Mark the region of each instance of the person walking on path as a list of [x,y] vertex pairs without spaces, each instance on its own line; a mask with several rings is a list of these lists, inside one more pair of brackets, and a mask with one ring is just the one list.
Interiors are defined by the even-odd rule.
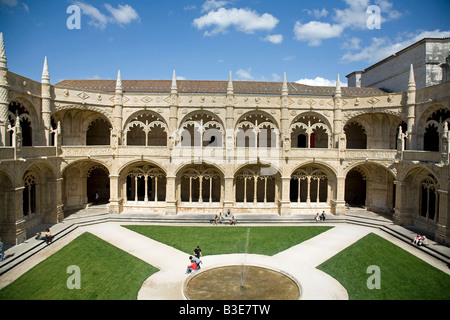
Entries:
[[98,205],[99,203],[99,197],[100,199],[99,195],[98,190],[95,194],[95,205]]
[[194,249],[194,253],[195,257],[197,257],[199,260],[202,255],[202,252],[199,246],[198,246]]

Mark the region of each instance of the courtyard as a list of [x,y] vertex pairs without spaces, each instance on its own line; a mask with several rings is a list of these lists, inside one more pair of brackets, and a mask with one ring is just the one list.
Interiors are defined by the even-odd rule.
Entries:
[[[364,216],[349,215],[345,218],[328,215],[326,222],[314,222],[313,217],[299,216],[286,219],[272,215],[238,215],[238,226],[226,224],[210,225],[206,215],[184,215],[171,219],[153,215],[128,214],[120,215],[110,215],[100,209],[82,210],[50,229],[56,236],[55,242],[48,246],[33,238],[6,251],[6,259],[0,264],[0,300],[184,300],[184,286],[189,276],[185,274],[189,256],[198,244],[202,249],[202,271],[221,267],[246,265],[262,267],[285,274],[296,282],[300,290],[300,300],[449,300],[450,270],[445,258],[450,250],[431,241],[427,248],[417,248],[398,235],[414,236],[412,232],[390,223],[388,219],[369,213]],[[73,265],[80,269],[80,286],[69,290]],[[379,267],[378,279],[374,278],[373,266]],[[400,230],[396,235],[388,229]],[[374,283],[378,281],[378,287],[370,287]],[[432,256],[431,251],[440,254]]]

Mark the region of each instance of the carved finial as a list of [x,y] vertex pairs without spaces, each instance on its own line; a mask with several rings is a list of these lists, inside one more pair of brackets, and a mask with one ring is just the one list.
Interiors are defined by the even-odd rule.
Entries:
[[0,68],[7,68],[7,62],[5,46],[4,41],[3,34],[4,33],[0,32]]
[[414,90],[416,89],[416,85],[414,71],[414,67],[412,63],[410,67],[409,78],[408,87],[408,91]]
[[173,74],[171,88],[171,93],[173,94],[177,94],[178,92],[176,77],[176,72],[177,71],[173,70]]
[[335,96],[337,98],[341,98],[342,96],[341,84],[340,79],[340,75],[338,74],[336,83]]
[[123,87],[122,85],[121,72],[122,71],[118,70],[118,74],[116,84],[116,93],[122,93]]
[[288,87],[287,82],[286,73],[284,73],[283,84],[282,89],[282,93],[283,97],[284,95],[288,95]]
[[44,63],[42,75],[41,79],[42,83],[50,83],[50,78],[48,65],[47,56],[46,56],[44,60]]
[[227,94],[229,95],[233,95],[234,93],[234,89],[232,77],[232,73],[230,70],[229,74],[229,78],[227,90]]

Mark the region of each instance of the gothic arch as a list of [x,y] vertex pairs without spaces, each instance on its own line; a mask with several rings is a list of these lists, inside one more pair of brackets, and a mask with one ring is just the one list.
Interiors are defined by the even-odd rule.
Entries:
[[[39,139],[39,129],[38,118],[35,111],[34,107],[27,99],[23,98],[17,98],[10,102],[8,116],[9,114],[9,121],[12,128],[15,125],[17,120],[16,117],[19,116],[22,133],[22,146],[29,146],[38,145]],[[12,131],[9,136],[9,145],[12,145]]]
[[267,148],[274,148],[280,146],[280,137],[279,126],[276,120],[271,115],[266,112],[257,110],[258,111],[252,111],[245,114],[240,117],[235,126],[235,146],[239,148],[240,147],[248,148],[252,147]]
[[63,183],[62,187],[63,201],[65,208],[72,209],[84,208],[89,203],[93,203],[95,200],[95,195],[98,191],[101,202],[108,202],[110,195],[109,183],[110,169],[107,163],[97,160],[86,160],[85,159],[75,161],[64,167],[62,171]]
[[317,206],[320,203],[324,203],[329,204],[330,200],[334,195],[333,189],[335,189],[336,183],[336,177],[332,175],[332,170],[328,167],[314,163],[306,163],[296,168],[291,174],[290,191],[290,199],[291,203],[295,203],[302,206],[311,207],[313,204]]
[[223,185],[224,177],[222,171],[215,166],[203,164],[197,165],[190,164],[182,167],[177,172],[176,184],[177,186],[177,196],[180,203],[209,203],[209,204],[222,202],[223,196]]
[[450,108],[442,105],[435,105],[426,109],[426,111],[422,115],[419,121],[417,126],[418,144],[418,149],[426,151],[433,151],[438,152],[441,148],[441,135],[444,129],[444,126],[450,126]]
[[163,117],[152,111],[145,111],[136,112],[128,118],[124,125],[124,145],[147,146],[167,146],[167,142],[169,130],[167,123]]
[[111,137],[111,133],[112,125],[108,120],[103,117],[98,117],[97,115],[93,115],[84,121],[83,125],[87,124],[86,129],[86,146],[106,146],[110,145]]
[[345,147],[348,149],[367,149],[367,136],[366,129],[359,121],[353,120],[347,123],[344,127],[344,131],[346,135],[347,146]]
[[138,204],[140,202],[144,204],[152,203],[156,204],[159,202],[165,202],[166,196],[167,174],[163,168],[148,161],[140,161],[127,164],[121,171],[119,183],[119,187],[122,191],[122,198],[128,203]]
[[412,168],[406,172],[404,182],[408,184],[408,188],[403,191],[407,193],[401,196],[409,200],[410,205],[414,217],[423,223],[433,226],[439,221],[440,215],[445,213],[440,212],[440,196],[439,191],[443,185],[441,183],[436,175],[427,168],[422,166],[423,167],[416,167]]
[[56,200],[55,196],[56,190],[56,175],[54,169],[46,163],[34,163],[26,167],[22,176],[23,193],[23,198],[22,207],[24,216],[29,218],[36,215],[38,216],[42,216],[55,210],[56,206]]
[[208,111],[201,110],[192,112],[185,116],[181,122],[175,138],[179,146],[192,147],[222,147],[224,143],[225,131],[223,123],[219,117],[213,113]]
[[395,206],[395,201],[396,187],[394,183],[396,176],[395,172],[379,163],[373,162],[357,162],[346,168],[344,173],[346,178],[345,183],[345,200],[348,205],[352,206],[363,207],[376,212],[392,213]]
[[332,144],[332,132],[331,127],[327,119],[316,113],[306,112],[296,117],[290,126],[291,142],[291,146],[294,148],[329,148]]
[[247,203],[252,203],[255,205],[258,203],[276,203],[279,198],[280,184],[281,176],[279,171],[274,172],[272,168],[259,165],[250,165],[252,164],[241,167],[234,175],[235,195],[236,202]]

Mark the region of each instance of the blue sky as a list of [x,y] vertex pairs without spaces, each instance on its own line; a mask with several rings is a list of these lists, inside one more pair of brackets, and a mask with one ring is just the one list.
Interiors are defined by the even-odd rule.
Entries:
[[[431,1],[359,0],[310,1],[290,0],[174,0],[170,1],[92,0],[0,0],[0,30],[4,35],[9,71],[40,81],[44,56],[48,57],[51,80],[53,84],[65,79],[114,79],[119,68],[124,79],[170,79],[175,68],[178,78],[193,80],[227,80],[230,70],[234,80],[282,81],[283,72],[287,73],[287,81],[300,81],[308,84],[333,85],[338,73],[346,83],[345,75],[363,69],[424,37],[450,37],[450,0]],[[66,8],[76,4],[81,10],[80,29],[69,29],[66,22],[71,15]],[[369,28],[366,21],[372,17],[365,12],[371,4],[380,9],[381,24],[379,29]]]

